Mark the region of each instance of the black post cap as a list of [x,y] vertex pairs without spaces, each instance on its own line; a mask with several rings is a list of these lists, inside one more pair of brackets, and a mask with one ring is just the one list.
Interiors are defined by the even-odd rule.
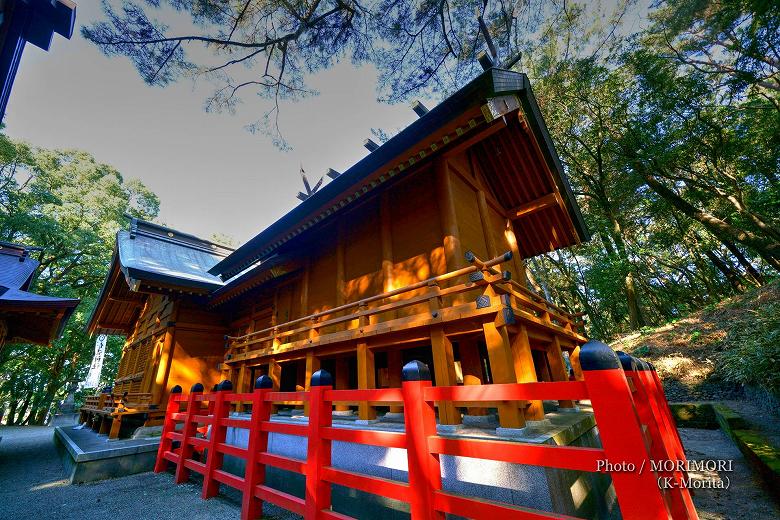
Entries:
[[504,257],[504,261],[507,262],[511,260],[513,256],[513,254],[511,250],[506,252],[505,252],[503,256]]
[[217,387],[218,392],[219,391],[229,391],[233,389],[232,381],[228,380],[223,380]]
[[269,376],[265,375],[260,375],[256,380],[254,386],[255,389],[268,389],[273,388],[273,381]]
[[472,251],[468,250],[469,251],[466,251],[464,255],[467,262],[468,261],[470,263],[474,262],[476,258],[476,256]]
[[431,374],[428,366],[424,363],[414,359],[405,365],[402,370],[402,381],[431,381]]
[[616,353],[607,345],[603,342],[592,340],[583,345],[580,350],[580,363],[583,370],[602,370],[617,369],[621,367],[620,361]]
[[193,393],[201,393],[204,391],[204,387],[201,383],[197,383],[192,386],[191,391]]
[[175,385],[170,391],[170,393],[178,394],[182,393],[182,387],[179,385]]
[[326,370],[321,369],[316,371],[311,377],[311,386],[333,386],[333,380],[331,374]]
[[652,370],[651,365],[647,362],[643,360],[636,358],[635,359],[637,367],[637,370],[645,371],[649,371]]
[[615,351],[621,363],[622,367],[624,371],[633,371],[637,370],[637,360],[628,354],[622,351]]

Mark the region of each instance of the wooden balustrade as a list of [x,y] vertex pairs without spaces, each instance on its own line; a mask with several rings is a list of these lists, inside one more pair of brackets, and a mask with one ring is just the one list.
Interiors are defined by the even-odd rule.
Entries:
[[[507,295],[514,313],[538,326],[546,328],[575,342],[585,342],[581,333],[583,323],[577,319],[582,315],[570,313],[548,301],[509,277],[509,273],[500,271],[495,267],[511,259],[511,253],[507,253],[487,261],[481,260],[471,253],[465,255],[472,265],[399,288],[279,324],[243,335],[226,337],[228,349],[226,359],[228,363],[260,357],[285,351],[295,343],[302,341],[303,346],[332,337],[345,340],[354,339],[343,333],[351,331],[361,333],[366,326],[393,321],[397,326],[391,330],[399,330],[425,313],[397,319],[397,311],[421,304],[427,304],[428,314],[434,318],[439,317],[444,309],[455,307],[454,297],[482,288],[484,294]],[[345,329],[328,332],[322,332],[327,328],[335,328],[339,326]],[[441,284],[446,281],[451,284],[443,289]],[[381,315],[386,315],[388,319],[373,318]],[[419,289],[427,289],[422,294]]]

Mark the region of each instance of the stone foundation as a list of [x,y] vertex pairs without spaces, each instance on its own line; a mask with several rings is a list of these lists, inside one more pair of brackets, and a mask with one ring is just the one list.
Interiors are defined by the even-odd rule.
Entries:
[[[455,493],[584,518],[612,519],[620,517],[610,479],[607,475],[513,464],[461,457],[441,456],[441,464],[444,489]],[[460,438],[507,440],[523,443],[600,447],[593,415],[587,409],[575,412],[549,412],[544,420],[506,436],[497,434],[494,424],[487,422],[488,428],[480,428],[473,424],[439,427],[439,435]],[[380,447],[333,441],[332,458],[335,468],[406,482],[408,478],[406,450]],[[409,518],[409,508],[405,503],[334,485],[332,493],[333,510],[358,518]],[[270,433],[268,452],[306,460],[306,439],[302,437]],[[274,468],[267,467],[267,485],[299,497],[303,496],[305,481],[303,476]],[[333,415],[333,425],[340,428],[388,431],[403,431],[405,427],[394,417],[368,425],[357,425],[355,420],[343,420],[337,415]],[[247,447],[248,429],[228,428],[226,444]],[[242,460],[225,456],[224,470],[243,476],[245,464]],[[283,416],[273,416],[272,421],[299,424],[307,418]],[[249,418],[248,414],[232,414],[237,418]]]

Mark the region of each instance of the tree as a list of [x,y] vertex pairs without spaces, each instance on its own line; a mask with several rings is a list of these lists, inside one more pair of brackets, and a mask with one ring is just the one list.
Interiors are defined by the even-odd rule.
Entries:
[[[0,133],[0,240],[43,247],[36,259],[42,263],[31,290],[56,296],[81,298],[82,302],[67,325],[63,335],[50,346],[28,345],[10,345],[0,352],[0,405],[8,404],[7,423],[42,424],[58,397],[62,397],[66,381],[85,377],[93,352],[94,340],[86,335],[85,326],[111,259],[115,234],[124,224],[124,213],[150,220],[160,208],[158,198],[137,180],[126,180],[112,167],[99,163],[87,152],[38,149],[23,143],[15,142]],[[109,345],[114,357],[122,341],[112,340]]]

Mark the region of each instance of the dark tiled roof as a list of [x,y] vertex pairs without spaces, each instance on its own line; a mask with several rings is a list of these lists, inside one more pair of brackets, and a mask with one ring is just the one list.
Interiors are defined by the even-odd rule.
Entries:
[[153,281],[190,288],[215,289],[223,285],[221,279],[207,272],[211,268],[230,253],[232,249],[162,226],[134,218],[129,231],[122,230],[117,233],[117,245],[120,268],[128,279],[132,280]]
[[29,257],[25,258],[0,254],[0,285],[15,288],[27,288],[32,277],[39,264],[37,261]]
[[37,343],[48,343],[60,336],[70,316],[80,301],[79,299],[64,298],[42,295],[27,291],[34,273],[39,266],[39,261],[28,257],[29,251],[39,249],[0,241],[0,312],[6,321],[9,328],[8,336],[11,340],[26,341]]
[[79,303],[80,299],[63,298],[38,294],[22,290],[0,286],[0,300],[3,304],[12,305],[16,304],[21,305],[34,304],[38,306],[65,307],[74,307]]

